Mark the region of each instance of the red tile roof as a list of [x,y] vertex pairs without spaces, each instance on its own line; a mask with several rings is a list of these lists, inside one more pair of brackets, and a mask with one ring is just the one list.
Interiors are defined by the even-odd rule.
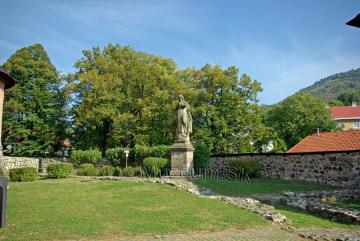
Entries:
[[360,130],[353,130],[349,131],[327,132],[322,132],[318,135],[316,134],[307,136],[304,139],[287,151],[287,153],[292,153],[315,152],[340,151],[360,150]]
[[360,118],[360,106],[336,106],[330,108],[332,118],[335,119],[343,119],[350,118],[348,119],[355,118]]

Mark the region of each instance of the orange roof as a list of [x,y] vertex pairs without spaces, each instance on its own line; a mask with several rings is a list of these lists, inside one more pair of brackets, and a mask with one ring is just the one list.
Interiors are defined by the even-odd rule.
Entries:
[[340,151],[360,150],[360,130],[351,130],[349,131],[327,132],[321,132],[318,136],[318,134],[309,135],[286,152],[288,153],[292,153],[315,152]]
[[330,108],[332,118],[335,119],[347,119],[356,118],[360,118],[360,106],[335,106]]

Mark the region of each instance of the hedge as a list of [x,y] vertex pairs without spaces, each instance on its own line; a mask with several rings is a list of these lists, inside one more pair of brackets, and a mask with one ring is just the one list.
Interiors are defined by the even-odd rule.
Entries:
[[9,176],[11,181],[22,182],[26,182],[35,180],[37,176],[37,169],[33,167],[25,167],[23,168],[18,168],[10,169]]
[[133,167],[129,166],[127,168],[123,168],[121,171],[121,175],[127,177],[133,177],[135,175],[135,171]]
[[259,161],[254,160],[250,160],[234,159],[235,160],[230,160],[229,165],[229,166],[237,172],[237,174],[241,174],[241,173],[243,169],[244,174],[246,174],[250,177],[255,177],[259,176],[261,168],[261,165]]
[[73,150],[70,156],[72,162],[75,166],[79,166],[82,164],[90,163],[94,165],[97,165],[101,160],[101,153],[100,151],[96,149],[91,149],[93,150]]
[[82,176],[95,176],[97,175],[97,171],[94,165],[92,164],[81,164],[79,168],[77,170],[77,175]]
[[160,176],[161,174],[161,169],[169,166],[170,164],[168,163],[170,163],[168,159],[155,157],[148,157],[144,159],[143,164],[146,169],[147,173],[154,176]]
[[205,143],[197,143],[196,145],[195,143],[194,160],[194,166],[195,170],[198,168],[208,168],[210,157],[210,153],[208,147]]
[[46,169],[47,170],[47,174],[49,178],[63,178],[68,177],[71,175],[73,166],[71,163],[52,163],[54,164],[49,164]]
[[100,176],[114,176],[115,170],[115,168],[111,166],[110,166],[106,165],[108,166],[103,166],[99,169],[98,174]]

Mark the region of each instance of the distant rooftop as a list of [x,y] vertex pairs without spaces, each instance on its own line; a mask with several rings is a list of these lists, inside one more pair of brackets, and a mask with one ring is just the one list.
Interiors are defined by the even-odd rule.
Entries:
[[335,119],[355,119],[359,118],[360,120],[360,106],[352,105],[354,106],[335,106],[330,108],[332,118]]
[[349,131],[325,132],[316,133],[309,135],[289,150],[288,149],[287,153],[293,153],[316,152],[322,152],[341,151],[345,151],[360,150],[360,130],[353,130]]

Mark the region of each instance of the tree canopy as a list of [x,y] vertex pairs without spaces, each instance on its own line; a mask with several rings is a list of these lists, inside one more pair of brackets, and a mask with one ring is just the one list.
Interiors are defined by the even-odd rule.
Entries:
[[3,140],[4,144],[12,144],[15,139],[21,140],[21,145],[16,150],[16,155],[44,155],[45,152],[52,153],[58,149],[60,140],[65,137],[64,129],[65,121],[65,98],[63,90],[61,87],[62,79],[43,48],[40,43],[18,50],[4,63],[3,68],[13,77],[16,82],[15,86],[5,92],[3,131]]

